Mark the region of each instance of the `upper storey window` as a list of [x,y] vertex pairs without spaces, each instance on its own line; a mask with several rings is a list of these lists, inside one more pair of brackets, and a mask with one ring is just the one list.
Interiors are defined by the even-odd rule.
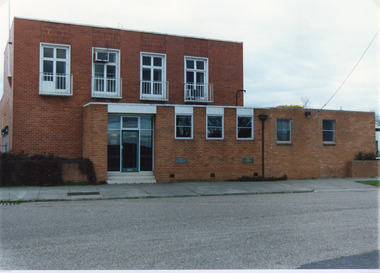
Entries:
[[212,84],[208,83],[208,58],[190,57],[185,57],[185,102],[212,102],[213,100]]
[[92,80],[92,97],[105,98],[121,98],[121,90],[120,67],[120,51],[115,49],[93,48],[93,57]]
[[64,45],[50,44],[40,43],[40,79],[39,94],[44,95],[72,95],[72,78],[70,74],[70,45]]
[[140,81],[140,100],[160,100],[164,101],[168,100],[168,84],[166,81],[166,56],[163,54],[145,53],[141,53],[141,58]]

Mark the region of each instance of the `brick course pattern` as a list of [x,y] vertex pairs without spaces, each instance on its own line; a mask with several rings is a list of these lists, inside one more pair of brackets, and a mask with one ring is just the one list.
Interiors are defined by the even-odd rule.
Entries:
[[[12,29],[11,78],[7,80],[8,72],[5,68],[4,93],[0,106],[3,127],[9,126],[9,148],[16,153],[23,151],[28,154],[53,154],[67,158],[87,157],[93,161],[98,181],[107,180],[107,133],[108,103],[136,104],[140,103],[157,105],[154,135],[154,174],[158,182],[170,182],[188,180],[200,180],[217,181],[237,179],[243,176],[261,176],[263,165],[266,177],[280,177],[286,174],[290,179],[348,176],[349,163],[358,152],[375,152],[375,113],[337,111],[320,111],[309,109],[254,109],[254,140],[236,140],[236,105],[243,106],[243,93],[236,91],[243,89],[243,43],[210,40],[79,25],[66,24],[15,18]],[[206,140],[206,104],[193,104],[194,136],[191,140],[175,139],[175,105],[184,105],[184,56],[208,57],[208,77],[214,88],[214,101],[208,105],[224,107],[224,140]],[[70,45],[70,72],[73,76],[73,96],[53,96],[39,95],[40,43],[48,43]],[[122,99],[91,98],[92,54],[93,47],[120,49],[120,76],[122,80]],[[166,79],[169,83],[169,101],[140,101],[140,52],[159,53],[166,55]],[[276,139],[276,118],[291,118],[291,143],[278,143]],[[322,119],[335,120],[335,143],[322,142]],[[264,138],[265,145],[264,162],[262,162],[262,134],[260,114],[266,114]],[[176,163],[176,158],[186,158],[186,163]],[[243,162],[243,158],[254,158],[252,163]],[[5,67],[8,59],[5,53]],[[304,112],[311,112],[307,118]]]
[[[11,144],[12,151],[17,153],[23,151],[32,154],[54,154],[66,157],[73,158],[80,156],[84,153],[82,145],[83,141],[83,110],[82,106],[90,102],[95,102],[171,104],[184,104],[184,56],[205,57],[209,58],[209,81],[214,87],[214,101],[211,105],[226,105],[235,104],[236,98],[236,90],[243,88],[243,47],[242,43],[220,41],[139,32],[97,27],[40,21],[19,18],[15,18],[12,31],[14,35],[12,47],[14,54],[13,63],[12,90],[6,86],[1,104],[3,118],[7,112],[14,120],[4,122],[4,126],[9,124],[11,133]],[[56,96],[39,96],[40,43],[48,43],[70,45],[70,72],[73,76],[73,96],[66,97]],[[122,80],[123,95],[121,99],[107,99],[91,98],[92,54],[92,47],[120,49],[120,76]],[[140,101],[140,52],[162,53],[166,55],[166,79],[169,83],[169,98],[168,102]],[[243,106],[243,97],[239,95],[238,104]]]
[[351,177],[380,177],[380,160],[354,160],[349,162],[348,167],[348,176]]

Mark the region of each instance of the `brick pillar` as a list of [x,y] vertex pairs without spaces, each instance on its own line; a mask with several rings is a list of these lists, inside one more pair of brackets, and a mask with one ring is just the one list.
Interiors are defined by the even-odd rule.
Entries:
[[83,121],[83,157],[88,158],[93,162],[98,182],[107,180],[107,121],[108,123],[107,105],[90,104],[84,108]]

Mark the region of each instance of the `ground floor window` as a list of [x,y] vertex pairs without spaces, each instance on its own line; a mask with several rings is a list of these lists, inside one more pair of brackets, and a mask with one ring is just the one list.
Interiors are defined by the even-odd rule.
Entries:
[[223,139],[223,116],[213,116],[209,115],[211,116],[207,116],[207,139]]
[[253,139],[253,117],[251,116],[238,116],[237,119],[237,138],[240,139]]
[[277,119],[276,130],[277,138],[277,142],[291,142],[291,120],[289,119]]
[[335,121],[333,120],[323,120],[323,127],[322,131],[323,137],[323,142],[335,142]]
[[153,171],[153,116],[131,116],[109,115],[108,120],[108,171],[136,172],[141,171]]
[[192,115],[176,115],[176,135],[175,135],[177,139],[192,139]]

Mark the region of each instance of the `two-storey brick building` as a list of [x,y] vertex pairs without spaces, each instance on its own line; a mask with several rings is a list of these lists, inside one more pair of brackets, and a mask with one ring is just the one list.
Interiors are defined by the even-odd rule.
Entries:
[[86,157],[93,161],[99,181],[154,181],[163,182],[185,180],[225,180],[248,176],[277,176],[287,175],[292,178],[335,176],[346,176],[347,164],[357,151],[372,151],[375,144],[374,113],[330,111],[272,109],[255,109],[243,106],[243,43],[237,42],[221,41],[80,25],[15,18],[5,55],[4,94],[0,104],[4,147],[15,153],[23,151],[29,154],[53,154],[67,158]]

